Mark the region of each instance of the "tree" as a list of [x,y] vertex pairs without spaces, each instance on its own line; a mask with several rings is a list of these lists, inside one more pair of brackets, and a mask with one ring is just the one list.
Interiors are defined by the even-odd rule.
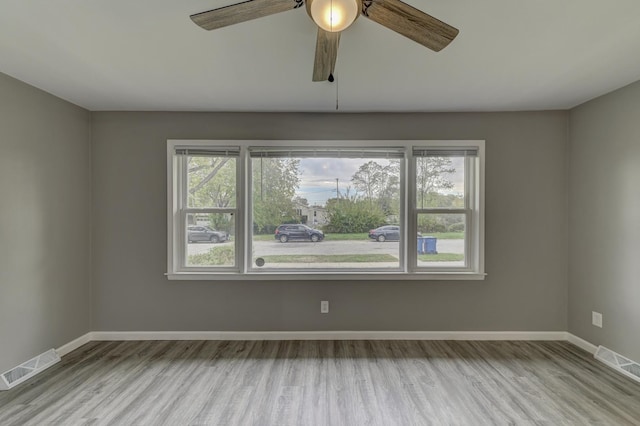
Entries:
[[299,196],[295,196],[292,201],[297,205],[302,206],[308,207],[309,205],[309,203],[307,199],[303,197]]
[[298,221],[295,210],[295,204],[293,200],[300,181],[299,174],[299,166],[300,160],[288,158],[258,158],[253,160],[252,166],[253,202],[253,210],[254,232],[259,233],[272,233],[277,226],[283,223],[293,223]]
[[452,166],[452,160],[446,157],[419,157],[416,162],[416,184],[419,207],[425,207],[429,206],[428,194],[436,193],[440,190],[453,188],[454,184],[449,180],[449,176],[457,171]]
[[399,180],[400,164],[398,160],[391,160],[388,164],[384,166],[377,162],[371,161],[361,165],[352,177],[351,181],[356,189],[361,192],[371,205],[376,204],[386,215],[398,214],[400,178]]
[[[236,203],[236,159],[227,157],[190,156],[187,161],[188,173],[188,206],[199,208],[221,208],[234,207]],[[233,233],[234,229],[233,217],[229,214],[217,213],[209,213],[207,217],[209,226],[215,229]],[[189,215],[189,222],[194,224],[198,221],[203,219],[202,215]]]
[[400,160],[391,160],[388,165],[384,167],[383,172],[384,172],[381,184],[380,192],[378,195],[378,202],[381,209],[388,215],[399,215],[400,197]]
[[222,208],[235,206],[236,198],[236,159],[227,157],[189,157],[188,162],[188,203],[189,207],[218,207]]
[[360,168],[352,175],[351,181],[356,189],[362,192],[367,200],[372,201],[379,191],[383,180],[383,167],[374,161],[370,161],[358,167]]
[[324,227],[327,232],[342,233],[357,233],[366,232],[385,223],[385,214],[376,204],[372,205],[368,200],[355,196],[336,199],[329,199],[327,202],[327,210],[329,219],[329,223]]

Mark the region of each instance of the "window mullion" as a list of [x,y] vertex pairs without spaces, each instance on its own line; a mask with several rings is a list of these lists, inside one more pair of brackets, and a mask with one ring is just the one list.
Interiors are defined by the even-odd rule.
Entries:
[[473,211],[477,207],[473,201],[475,198],[475,189],[474,180],[475,172],[472,161],[476,157],[465,156],[465,177],[464,181],[465,185],[465,206],[467,209],[465,216],[465,220],[466,224],[465,229],[465,264],[468,269],[475,269],[477,264],[476,236],[475,223]]
[[465,237],[465,264],[466,268],[471,268],[476,262],[475,258],[476,256],[476,250],[471,249],[475,246],[475,238],[473,237],[475,233],[474,229],[475,227],[473,219],[473,213],[471,209],[467,209],[465,213],[465,222],[466,222],[464,235]]
[[182,208],[179,212],[179,217],[180,227],[178,231],[179,239],[180,243],[179,250],[179,264],[181,269],[185,268],[187,264],[186,260],[187,258],[187,240],[186,236],[187,222],[187,214]]
[[244,273],[248,273],[251,268],[253,245],[252,237],[253,233],[253,163],[250,156],[250,150],[248,149],[244,151],[244,156],[243,161],[245,168],[244,178],[245,180],[243,187],[245,191],[244,196],[245,205],[244,208],[245,219],[244,234],[244,249],[243,256],[244,256],[242,268]]
[[180,174],[181,180],[180,178],[181,186],[180,197],[179,201],[181,210],[188,207],[188,156],[180,156],[180,163],[181,167]]
[[179,223],[178,235],[179,247],[178,253],[179,261],[179,265],[180,269],[184,269],[186,267],[187,249],[187,215],[184,209],[187,207],[188,203],[187,199],[188,193],[188,158],[185,156],[179,156],[179,175],[180,193],[178,198],[179,208],[178,207]]
[[245,247],[246,239],[246,224],[245,220],[246,210],[246,195],[248,192],[246,176],[246,161],[247,151],[245,147],[240,147],[239,156],[236,165],[236,205],[237,209],[235,221],[236,241],[236,247],[235,258],[236,266],[240,273],[246,273]]
[[412,228],[407,219],[408,198],[407,187],[407,174],[408,170],[406,157],[406,153],[400,164],[400,171],[399,208],[401,227],[401,236],[399,249],[400,267],[403,272],[407,272],[407,258],[409,255],[410,249],[408,249],[411,245],[415,246],[415,244],[411,244],[411,239],[407,237],[408,233],[407,230]]
[[412,239],[412,236],[417,236],[417,219],[418,215],[417,210],[417,187],[416,183],[417,175],[417,162],[415,157],[412,152],[409,152],[410,159],[408,163],[409,167],[407,187],[405,194],[407,198],[405,204],[409,211],[407,223],[407,244],[408,250],[406,254],[406,265],[408,272],[413,272],[417,267],[417,243],[411,243]]

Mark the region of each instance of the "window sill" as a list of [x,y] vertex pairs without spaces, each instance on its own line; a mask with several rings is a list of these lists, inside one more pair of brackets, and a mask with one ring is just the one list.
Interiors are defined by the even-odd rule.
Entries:
[[294,280],[303,281],[316,281],[349,280],[360,281],[364,280],[381,281],[443,281],[454,280],[458,281],[477,280],[484,280],[487,274],[486,273],[464,272],[437,272],[431,273],[418,272],[414,273],[386,272],[366,273],[361,272],[349,273],[336,273],[338,272],[324,273],[320,272],[314,273],[270,273],[264,272],[256,273],[218,272],[220,273],[202,272],[181,272],[177,273],[169,273],[165,274],[168,280],[186,281],[188,280],[237,281],[290,281]]

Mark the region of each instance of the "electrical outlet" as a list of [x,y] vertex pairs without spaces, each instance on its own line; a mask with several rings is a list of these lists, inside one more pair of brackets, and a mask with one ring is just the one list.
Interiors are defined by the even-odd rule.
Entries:
[[603,318],[602,314],[594,311],[592,311],[592,325],[602,328],[603,326]]
[[329,313],[329,301],[321,301],[321,313]]

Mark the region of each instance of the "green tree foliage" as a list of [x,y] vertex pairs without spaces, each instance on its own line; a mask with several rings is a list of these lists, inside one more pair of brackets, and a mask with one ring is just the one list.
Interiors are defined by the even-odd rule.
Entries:
[[189,264],[193,266],[230,266],[234,264],[235,260],[235,251],[233,246],[212,247],[208,252],[199,254],[189,255]]
[[[225,157],[199,157],[193,156],[188,158],[188,206],[194,208],[219,208],[236,207],[236,159]],[[217,230],[225,231],[231,234],[234,232],[233,219],[229,214],[210,213],[208,217],[210,227]],[[190,223],[195,223],[195,215],[189,215]]]
[[387,215],[399,215],[400,203],[400,160],[391,160],[390,162],[383,170],[384,175],[382,179],[382,184],[378,195],[379,205]]
[[[444,208],[464,208],[464,196],[455,194],[446,194],[441,191],[454,188],[454,183],[449,180],[456,170],[452,165],[452,159],[445,157],[423,157],[416,160],[416,184],[418,205],[423,208],[431,207]],[[418,218],[418,231],[424,234],[438,232],[464,232],[464,216],[457,214],[420,214]]]
[[443,232],[446,230],[446,226],[441,223],[437,219],[437,217],[429,215],[422,215],[418,217],[418,232],[424,235],[425,234],[439,232]]
[[354,196],[347,198],[333,199],[327,200],[327,210],[329,218],[329,223],[324,228],[326,232],[333,233],[359,233],[366,232],[385,223],[385,214],[379,206],[371,204],[369,200]]
[[425,205],[430,207],[445,208],[464,208],[464,198],[462,195],[452,194],[443,194],[436,192],[431,192],[425,195]]
[[300,160],[288,158],[257,158],[252,161],[253,207],[254,233],[273,233],[276,227],[283,223],[295,223],[299,221],[296,216],[294,199],[296,190],[300,184],[299,171]]
[[236,201],[236,159],[225,157],[189,157],[188,164],[188,203],[189,207],[218,207],[222,208],[229,207],[235,207]]
[[216,230],[220,231],[224,231],[232,235],[235,233],[235,225],[233,216],[230,214],[210,213],[208,216],[209,222],[208,226]]
[[399,214],[400,165],[399,160],[391,160],[387,165],[383,165],[375,161],[370,161],[360,166],[358,170],[353,175],[351,180],[356,190],[363,194],[364,198],[368,201],[370,205],[376,205],[387,215],[395,215]]
[[[420,214],[418,217],[418,231],[424,234],[438,232],[463,232],[465,227],[464,220],[464,215],[460,214]],[[448,194],[442,194],[434,192],[425,195],[427,205],[432,206],[436,206],[442,208],[460,208],[464,207],[464,199],[462,195]]]

